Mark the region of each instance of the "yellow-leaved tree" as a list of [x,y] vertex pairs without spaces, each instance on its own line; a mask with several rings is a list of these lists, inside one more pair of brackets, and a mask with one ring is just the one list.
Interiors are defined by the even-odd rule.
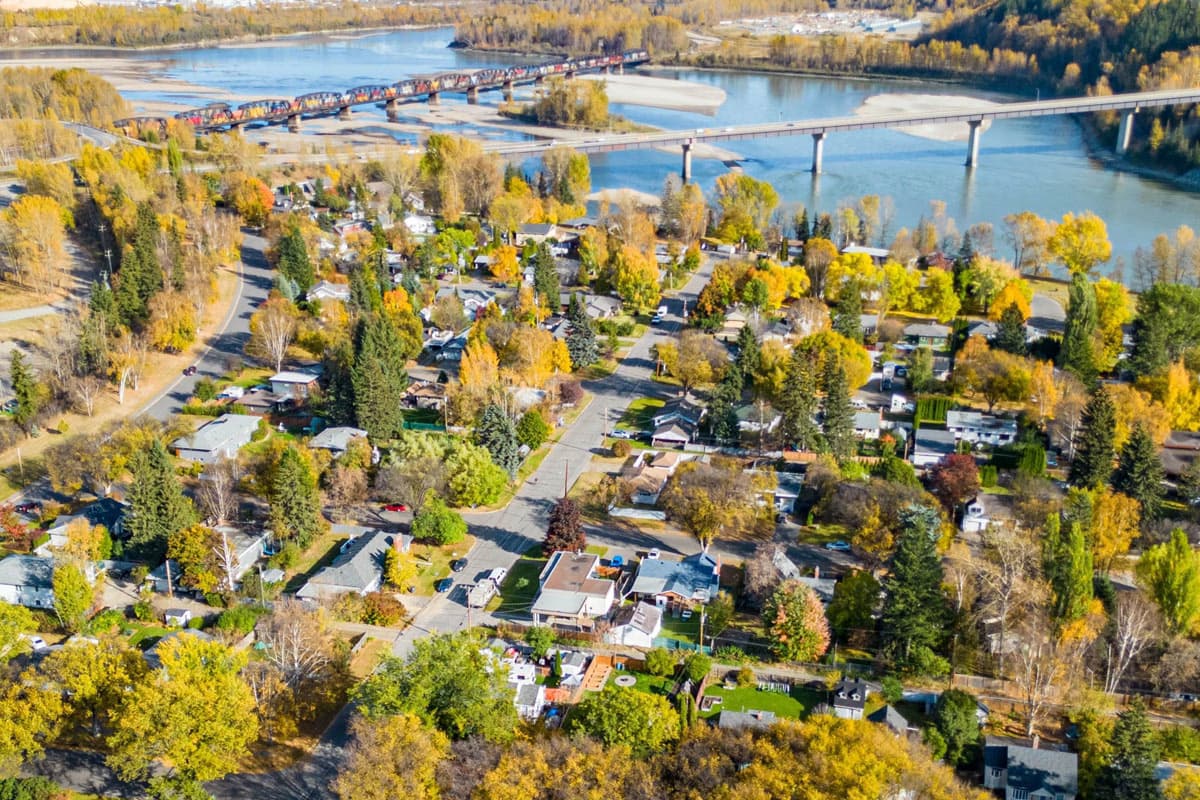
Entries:
[[66,246],[66,230],[73,225],[72,215],[53,198],[41,195],[26,195],[19,198],[0,214],[0,244],[9,252],[11,262],[22,285],[41,291],[60,285],[64,274],[70,269]]

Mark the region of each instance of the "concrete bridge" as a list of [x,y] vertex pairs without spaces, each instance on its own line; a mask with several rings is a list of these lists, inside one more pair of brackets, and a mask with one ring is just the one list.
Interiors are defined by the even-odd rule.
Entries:
[[[1092,97],[1065,98],[997,104],[980,102],[975,108],[968,102],[952,110],[941,112],[897,113],[758,123],[726,127],[630,134],[598,135],[594,138],[565,143],[579,151],[590,153],[680,146],[682,153],[681,177],[687,182],[691,177],[692,148],[699,142],[711,143],[771,137],[808,135],[812,137],[812,173],[821,173],[824,143],[829,134],[880,128],[898,128],[911,125],[961,123],[968,126],[966,166],[973,168],[978,164],[982,122],[992,120],[1116,111],[1122,113],[1116,148],[1118,155],[1126,152],[1132,140],[1134,115],[1142,108],[1200,103],[1200,88],[1141,92]],[[536,156],[562,143],[542,142],[485,144],[485,149],[508,156]]]

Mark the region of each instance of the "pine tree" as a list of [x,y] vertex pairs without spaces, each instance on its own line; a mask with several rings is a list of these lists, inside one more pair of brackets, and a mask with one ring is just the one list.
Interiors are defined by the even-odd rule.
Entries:
[[1135,699],[1129,709],[1119,714],[1112,732],[1110,757],[1101,770],[1091,796],[1108,800],[1161,800],[1163,795],[1155,773],[1160,753],[1158,739],[1151,725],[1143,703],[1140,699]]
[[543,555],[547,557],[555,551],[582,552],[586,547],[586,537],[578,504],[568,498],[560,498],[550,512],[547,534],[543,543]]
[[475,439],[477,444],[487,449],[494,463],[506,471],[510,477],[514,476],[520,463],[519,447],[515,425],[499,405],[490,404],[482,411],[476,424]]
[[129,535],[130,544],[150,558],[160,557],[165,551],[169,537],[196,522],[196,514],[190,500],[185,497],[180,483],[176,476],[173,462],[163,443],[155,438],[149,448],[135,453],[131,462],[132,480],[128,494],[129,510],[125,519],[125,527]]
[[1106,484],[1113,470],[1115,423],[1115,411],[1111,398],[1104,388],[1100,387],[1093,394],[1084,410],[1081,420],[1082,430],[1070,470],[1070,480],[1075,485],[1085,489]]
[[404,346],[392,324],[383,316],[373,314],[360,319],[356,333],[354,365],[351,371],[355,416],[359,426],[367,431],[372,439],[395,437],[403,428],[402,401],[408,383],[408,377],[405,367]]
[[122,260],[121,268],[115,278],[114,306],[119,322],[129,328],[140,329],[148,318],[148,306],[140,294],[138,276],[141,270],[140,257],[136,251],[129,251]]
[[901,528],[889,578],[885,583],[887,597],[882,616],[882,627],[886,648],[900,665],[911,665],[920,648],[933,649],[938,645],[949,616],[942,588],[942,569],[936,546],[940,532],[940,519],[936,510],[927,506],[912,504],[900,513]]
[[817,383],[814,364],[801,349],[794,349],[790,360],[779,404],[782,420],[782,434],[786,443],[802,451],[817,450],[821,445],[820,430],[815,419],[818,406]]
[[324,395],[324,416],[336,425],[352,425],[356,422],[353,378],[352,373],[354,354],[351,343],[343,339],[324,350],[322,363],[328,383]]
[[957,259],[960,264],[967,267],[971,266],[975,259],[975,252],[970,232],[969,231],[963,234],[960,246]]
[[1091,549],[1080,523],[1076,521],[1071,523],[1068,535],[1057,547],[1058,552],[1051,555],[1055,563],[1049,574],[1054,600],[1055,617],[1064,624],[1081,619],[1088,613],[1093,596],[1093,562]]
[[566,344],[573,370],[578,370],[594,364],[599,358],[598,345],[592,323],[585,313],[570,316],[570,328],[566,337]]
[[106,330],[113,331],[120,320],[117,311],[115,296],[107,280],[102,280],[93,283],[89,303],[90,314],[104,321]]
[[860,283],[855,279],[851,279],[841,288],[837,305],[834,311],[832,321],[832,329],[843,336],[861,344],[863,338],[861,323],[862,308]]
[[314,273],[304,239],[298,227],[293,224],[284,233],[279,240],[276,249],[279,273],[287,276],[297,287],[301,293],[306,293],[314,281]]
[[539,243],[532,259],[534,268],[533,282],[534,288],[544,307],[555,309],[560,308],[560,283],[556,263],[547,242]]
[[276,466],[270,493],[270,517],[273,533],[279,539],[295,541],[300,548],[305,548],[323,531],[325,524],[321,512],[320,499],[313,471],[301,453],[293,446],[289,446],[282,453]]
[[11,353],[10,370],[10,381],[16,401],[16,407],[12,415],[14,422],[24,430],[28,432],[40,409],[42,396],[36,379],[26,362],[24,354],[18,349],[14,348]]
[[856,446],[853,424],[853,410],[850,400],[850,394],[844,369],[839,359],[830,355],[825,377],[825,392],[823,426],[824,439],[827,450],[840,462],[846,461],[855,454]]
[[1095,381],[1097,374],[1093,350],[1093,336],[1098,323],[1098,316],[1095,288],[1083,273],[1075,273],[1070,286],[1066,325],[1059,355],[1059,363],[1062,368],[1073,373],[1083,382],[1090,385]]
[[1015,302],[1004,309],[999,320],[998,331],[994,341],[994,346],[998,349],[1020,356],[1027,355],[1027,348],[1024,319]]
[[728,445],[737,445],[740,440],[740,430],[736,413],[737,404],[740,400],[740,393],[735,394],[732,384],[728,384],[723,381],[713,391],[709,405],[709,412],[706,416],[710,436],[719,444]]
[[806,208],[802,208],[796,221],[795,230],[796,237],[803,245],[810,237],[810,227]]
[[1143,424],[1138,423],[1121,451],[1118,466],[1112,476],[1113,488],[1140,502],[1143,519],[1156,520],[1161,514],[1164,491],[1163,482],[1165,478],[1164,470],[1152,438]]
[[827,213],[823,213],[819,215],[812,228],[811,238],[832,239],[833,231],[833,223],[831,215]]
[[753,375],[759,368],[761,357],[761,347],[753,329],[748,325],[740,329],[736,345],[737,351],[735,362],[742,376]]

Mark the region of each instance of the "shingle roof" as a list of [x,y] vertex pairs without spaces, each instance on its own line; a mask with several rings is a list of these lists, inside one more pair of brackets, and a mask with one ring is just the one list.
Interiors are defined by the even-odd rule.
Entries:
[[350,539],[344,550],[331,565],[322,569],[305,584],[296,595],[300,597],[320,597],[347,591],[365,592],[382,576],[384,553],[393,546],[394,539],[400,535],[377,530]]
[[742,711],[721,710],[717,717],[717,726],[722,729],[742,730],[747,729],[766,729],[776,722],[776,716],[775,712],[758,710]]
[[21,586],[37,588],[48,588],[52,587],[53,570],[53,560],[49,558],[19,555],[10,555],[0,561],[0,584],[14,586]]
[[260,418],[252,415],[238,414],[225,414],[207,423],[190,435],[181,437],[172,443],[173,448],[184,450],[192,450],[209,453],[226,450],[232,447],[236,449],[248,443],[260,424]]
[[951,332],[950,328],[943,325],[928,323],[912,323],[904,328],[904,335],[907,337],[924,337],[929,338],[948,337]]
[[869,691],[869,686],[866,682],[856,679],[844,679],[834,687],[832,705],[836,708],[855,708],[860,709],[864,708]]
[[1044,787],[1054,793],[1076,795],[1078,780],[1078,756],[1074,753],[1049,749],[1011,745],[1007,746],[1007,786],[1032,792]]
[[367,434],[366,430],[343,426],[328,428],[313,438],[309,443],[309,448],[342,451],[346,450],[351,440],[355,438],[365,438]]
[[97,500],[79,509],[75,514],[58,517],[51,528],[56,529],[65,527],[77,519],[85,519],[92,526],[102,525],[112,533],[122,520],[127,512],[129,506],[112,498],[105,497]]
[[891,705],[886,705],[880,709],[866,717],[869,721],[885,725],[898,734],[903,734],[907,731],[908,725],[907,719],[902,715]]
[[620,609],[613,621],[614,626],[628,625],[633,628],[648,635],[656,635],[661,629],[662,611],[654,605],[643,602],[639,602],[631,606],[626,606]]
[[678,561],[648,558],[641,560],[631,591],[636,594],[649,595],[674,594],[685,599],[694,599],[706,602],[715,597],[719,589],[719,562],[708,553],[702,552]]

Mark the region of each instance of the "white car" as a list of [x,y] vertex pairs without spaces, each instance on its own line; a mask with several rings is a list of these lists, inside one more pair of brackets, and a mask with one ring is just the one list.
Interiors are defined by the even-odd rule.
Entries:
[[508,573],[507,568],[502,567],[498,567],[491,570],[488,574],[487,578],[493,582],[498,587],[500,587]]
[[239,399],[243,397],[245,393],[245,388],[238,386],[229,386],[217,395],[222,399]]
[[31,650],[35,653],[40,653],[48,651],[49,647],[45,640],[40,636],[30,635],[26,637],[30,645]]
[[659,548],[651,548],[648,552],[646,557],[649,559],[659,559],[661,554]]

